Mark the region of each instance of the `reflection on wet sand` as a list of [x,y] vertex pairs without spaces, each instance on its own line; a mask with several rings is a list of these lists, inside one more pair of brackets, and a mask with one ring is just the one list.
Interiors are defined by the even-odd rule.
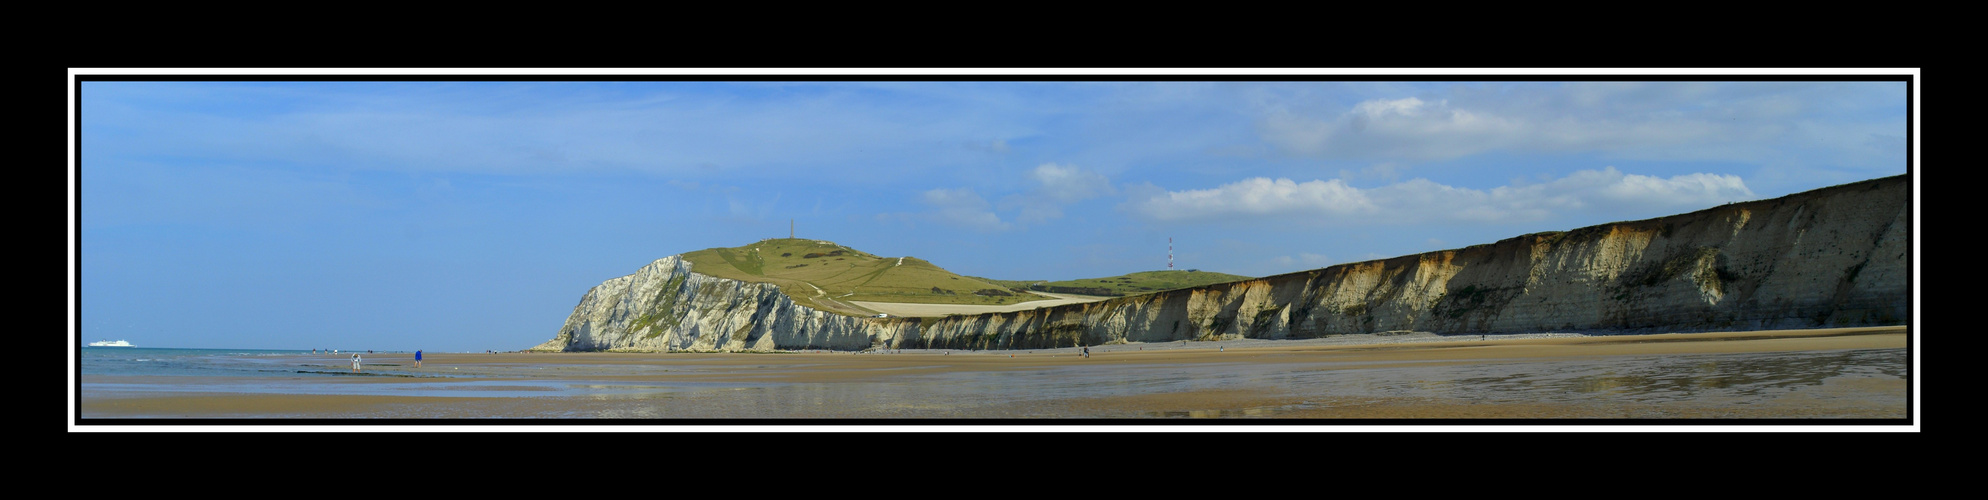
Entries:
[[1272,344],[1268,347],[1151,351],[1126,348],[1083,359],[1053,350],[1020,353],[788,354],[524,354],[450,358],[436,355],[419,372],[407,366],[388,368],[411,377],[211,377],[198,382],[86,376],[83,389],[84,418],[274,417],[357,418],[859,419],[1157,418],[1214,419],[1623,418],[1824,418],[1903,419],[1908,413],[1906,331],[1898,328],[1849,336],[1779,332],[1750,339],[1741,334],[1704,334],[1614,342],[1594,338],[1377,347]]

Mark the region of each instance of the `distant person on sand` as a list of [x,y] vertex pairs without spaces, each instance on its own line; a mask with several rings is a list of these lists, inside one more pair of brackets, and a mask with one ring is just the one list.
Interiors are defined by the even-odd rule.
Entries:
[[356,353],[352,355],[352,371],[356,373],[361,371],[361,358],[359,354]]
[[422,350],[417,350],[414,357],[415,365],[416,368],[420,368],[422,363]]

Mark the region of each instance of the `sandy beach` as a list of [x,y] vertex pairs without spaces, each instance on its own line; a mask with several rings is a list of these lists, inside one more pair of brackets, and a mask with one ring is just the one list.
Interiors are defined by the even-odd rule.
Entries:
[[350,368],[343,357],[302,355],[282,359],[280,365],[299,374],[258,379],[84,376],[79,401],[83,422],[114,423],[124,418],[417,419],[497,418],[764,419],[1123,419],[1168,418],[1385,419],[1905,419],[1909,386],[1899,367],[1910,337],[1905,327],[1648,335],[1435,337],[1406,335],[1304,340],[1256,340],[1096,346],[1086,358],[1075,348],[1022,351],[952,351],[930,350],[708,354],[614,353],[430,354],[418,370],[408,354],[368,355],[365,375],[327,376]]

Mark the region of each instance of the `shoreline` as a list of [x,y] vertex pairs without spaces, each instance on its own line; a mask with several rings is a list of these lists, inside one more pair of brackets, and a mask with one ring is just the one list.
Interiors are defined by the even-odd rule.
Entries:
[[[369,355],[365,377],[267,377],[263,380],[159,380],[185,377],[84,377],[83,384],[117,390],[83,390],[79,417],[104,424],[127,418],[255,418],[279,425],[286,418],[382,419],[521,418],[746,419],[781,418],[1222,418],[1359,419],[1474,418],[1905,418],[1906,379],[1861,373],[1831,377],[1756,401],[1726,401],[1726,397],[1656,401],[1613,401],[1608,391],[1590,395],[1571,392],[1520,393],[1487,403],[1471,391],[1416,396],[1383,392],[1359,396],[1343,391],[1306,394],[1282,381],[1292,377],[1336,381],[1392,376],[1470,384],[1487,376],[1474,372],[1520,370],[1533,385],[1554,377],[1533,373],[1619,362],[1629,367],[1668,359],[1778,356],[1782,353],[1902,352],[1910,343],[1908,327],[1627,335],[1575,335],[1431,340],[1403,334],[1390,343],[1358,339],[1256,340],[1093,346],[1087,359],[1075,348],[1008,350],[789,351],[753,353],[430,353],[419,370],[412,367],[412,354]],[[335,371],[350,365],[344,357],[300,355],[285,360],[289,369]],[[1709,375],[1693,384],[1734,384],[1739,375]],[[1661,380],[1621,379],[1619,374],[1600,380],[1608,384],[1677,383]],[[1029,388],[983,385],[993,380],[1012,380]]]

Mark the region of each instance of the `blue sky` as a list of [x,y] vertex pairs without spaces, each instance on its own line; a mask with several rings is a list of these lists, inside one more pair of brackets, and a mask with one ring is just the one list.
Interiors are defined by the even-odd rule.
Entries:
[[127,339],[140,346],[465,351],[525,348],[550,339],[587,289],[667,255],[786,236],[792,218],[801,237],[834,241],[880,255],[919,257],[961,274],[1003,279],[1077,279],[1165,268],[1170,236],[1177,267],[1261,276],[1496,241],[1520,234],[1653,217],[1907,172],[1905,82],[1245,82],[928,82],[85,82],[81,84],[77,215],[82,340]]

